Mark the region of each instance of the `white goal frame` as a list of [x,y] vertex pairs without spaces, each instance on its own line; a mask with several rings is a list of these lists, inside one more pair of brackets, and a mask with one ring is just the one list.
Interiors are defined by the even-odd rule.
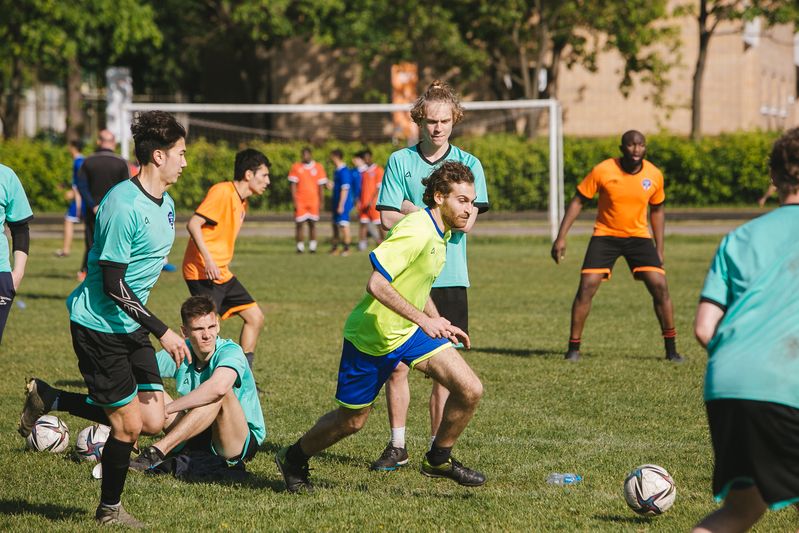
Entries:
[[[120,125],[130,124],[134,112],[158,110],[174,113],[255,113],[263,114],[284,113],[318,113],[333,112],[384,113],[410,111],[411,104],[210,104],[158,103],[140,103],[120,102]],[[551,239],[555,240],[564,212],[563,140],[562,109],[559,102],[554,99],[535,100],[481,101],[462,102],[464,110],[548,109],[549,167],[549,220]],[[117,132],[123,157],[129,160],[131,141],[131,134],[128,128],[121,126],[121,131]]]

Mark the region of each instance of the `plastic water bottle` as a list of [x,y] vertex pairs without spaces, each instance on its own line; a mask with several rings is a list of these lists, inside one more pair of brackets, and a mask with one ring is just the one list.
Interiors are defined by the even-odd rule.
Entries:
[[26,308],[26,304],[22,299],[18,298],[15,301],[16,306],[20,309],[24,309]]
[[548,484],[561,485],[570,485],[578,483],[582,480],[582,476],[574,473],[553,473],[548,476],[547,480],[546,480]]

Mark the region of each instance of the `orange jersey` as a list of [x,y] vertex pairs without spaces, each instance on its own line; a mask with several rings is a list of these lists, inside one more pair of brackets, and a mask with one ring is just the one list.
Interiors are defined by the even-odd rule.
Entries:
[[[223,283],[229,281],[233,276],[228,267],[234,253],[235,242],[245,217],[247,209],[247,201],[241,198],[232,182],[222,182],[211,187],[205,198],[194,213],[206,219],[206,223],[201,228],[203,240],[210,254],[220,271],[221,277],[215,283]],[[184,255],[183,266],[183,275],[185,280],[196,280],[207,279],[205,272],[205,262],[193,239],[190,239]]]
[[621,167],[618,159],[607,159],[593,168],[577,188],[578,194],[589,199],[599,192],[598,211],[593,235],[600,236],[651,238],[647,221],[647,205],[659,205],[665,201],[664,178],[659,169],[651,163],[644,160],[640,171],[635,174],[628,174]]
[[372,164],[361,173],[361,183],[360,206],[363,211],[376,205],[377,196],[384,174],[384,169],[376,164]]
[[288,176],[288,180],[297,185],[296,200],[297,207],[303,206],[307,208],[311,211],[318,214],[320,206],[319,203],[319,186],[327,184],[328,179],[325,171],[320,163],[313,161],[307,165],[301,162],[294,163],[291,168]]

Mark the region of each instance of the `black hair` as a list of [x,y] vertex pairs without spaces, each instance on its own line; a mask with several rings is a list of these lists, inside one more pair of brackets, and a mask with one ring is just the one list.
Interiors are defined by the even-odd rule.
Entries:
[[247,148],[237,153],[235,157],[234,170],[234,180],[241,181],[245,176],[247,170],[254,172],[261,166],[264,165],[268,168],[271,168],[271,163],[265,154],[259,151],[251,148]]
[[168,150],[180,139],[186,137],[186,130],[171,114],[161,111],[146,111],[138,114],[134,119],[131,129],[134,141],[136,158],[142,166],[149,164],[152,160],[152,153],[156,150]]
[[335,149],[330,152],[330,155],[336,157],[340,159],[343,159],[343,154],[342,150],[338,149]]

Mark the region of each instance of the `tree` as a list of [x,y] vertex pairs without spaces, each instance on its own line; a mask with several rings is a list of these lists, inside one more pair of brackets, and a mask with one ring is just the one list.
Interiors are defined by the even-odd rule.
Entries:
[[[691,136],[692,140],[698,140],[701,136],[702,84],[707,61],[707,56],[709,44],[719,24],[725,22],[734,22],[741,24],[759,17],[764,21],[767,27],[776,24],[797,21],[797,6],[792,0],[700,0],[698,13],[695,13],[698,21],[699,47],[694,72],[692,87],[691,122]],[[693,6],[683,8],[682,13],[691,13]]]

